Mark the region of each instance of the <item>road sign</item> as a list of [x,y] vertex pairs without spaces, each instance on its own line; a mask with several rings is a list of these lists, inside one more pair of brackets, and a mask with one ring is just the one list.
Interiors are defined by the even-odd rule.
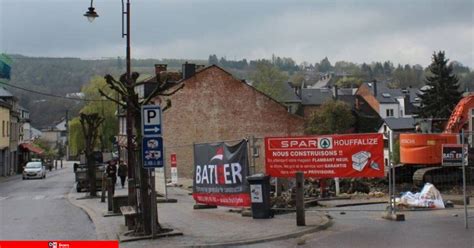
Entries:
[[176,154],[174,153],[172,154],[171,155],[171,181],[173,184],[177,184],[178,182],[178,178],[177,163]]
[[143,167],[146,168],[159,168],[164,167],[163,152],[163,141],[162,137],[143,137],[142,140],[142,149]]
[[462,145],[458,144],[443,144],[442,147],[442,166],[458,166],[462,165],[463,161],[463,149]]
[[142,106],[142,134],[143,136],[158,135],[162,135],[161,124],[161,110],[160,106],[156,105],[146,105]]

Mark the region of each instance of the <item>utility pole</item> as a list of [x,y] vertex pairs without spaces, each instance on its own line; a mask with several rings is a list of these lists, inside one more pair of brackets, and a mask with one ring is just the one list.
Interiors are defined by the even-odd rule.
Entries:
[[66,139],[65,143],[66,149],[66,158],[67,162],[69,159],[69,131],[68,118],[69,120],[68,115],[68,110],[66,110],[66,115],[65,119],[66,123],[65,125],[66,131]]

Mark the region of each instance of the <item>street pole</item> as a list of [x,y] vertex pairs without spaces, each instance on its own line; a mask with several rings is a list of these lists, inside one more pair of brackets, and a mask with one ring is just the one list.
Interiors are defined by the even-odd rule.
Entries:
[[[133,140],[133,118],[134,120],[133,111],[133,106],[131,106],[131,100],[129,95],[126,100],[127,101],[126,122],[127,148],[128,177],[128,201],[129,205],[134,206],[136,205],[135,188],[135,182],[136,184],[135,175],[135,158]],[[126,78],[128,86],[131,87],[133,83],[131,79],[131,50],[130,27],[130,2],[131,1],[127,0],[126,7],[126,13],[122,13],[126,15],[126,34],[123,33],[122,36],[126,35]]]
[[468,163],[468,153],[464,152],[465,146],[464,130],[461,131],[462,152],[462,164],[463,184],[463,191],[464,215],[465,229],[468,229],[468,217],[467,206],[466,187],[466,167]]
[[389,134],[389,145],[390,143],[389,150],[389,162],[391,166],[392,172],[391,177],[392,175],[392,201],[393,203],[392,214],[396,214],[396,186],[395,167],[393,161],[393,146],[394,140],[393,135],[393,131],[390,131]]
[[68,110],[66,110],[66,126],[65,124],[66,128],[66,140],[65,144],[66,148],[66,159],[68,162],[69,158],[69,129],[68,118],[69,120],[68,115]]

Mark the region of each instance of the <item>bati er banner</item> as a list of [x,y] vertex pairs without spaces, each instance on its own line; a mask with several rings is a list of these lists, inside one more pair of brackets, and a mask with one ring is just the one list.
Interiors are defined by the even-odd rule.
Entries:
[[194,158],[195,164],[194,168],[193,197],[196,202],[212,205],[229,206],[250,206],[250,199],[248,187],[246,182],[246,178],[248,174],[248,162],[247,141],[243,140],[238,144],[233,146],[229,146],[224,143],[202,144],[194,144]]

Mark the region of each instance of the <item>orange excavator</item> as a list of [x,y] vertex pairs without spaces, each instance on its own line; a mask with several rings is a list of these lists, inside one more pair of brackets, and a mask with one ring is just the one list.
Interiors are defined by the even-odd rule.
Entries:
[[[415,185],[422,185],[427,182],[437,185],[442,184],[458,184],[462,179],[462,173],[461,166],[442,166],[442,148],[443,144],[461,144],[460,134],[462,129],[467,133],[472,132],[474,124],[472,120],[474,117],[474,93],[462,98],[456,106],[447,122],[445,127],[442,133],[406,133],[400,134],[400,161],[403,166],[396,167],[396,174],[398,181],[406,181],[407,177],[412,176],[412,180]],[[470,154],[472,149],[468,149]]]

